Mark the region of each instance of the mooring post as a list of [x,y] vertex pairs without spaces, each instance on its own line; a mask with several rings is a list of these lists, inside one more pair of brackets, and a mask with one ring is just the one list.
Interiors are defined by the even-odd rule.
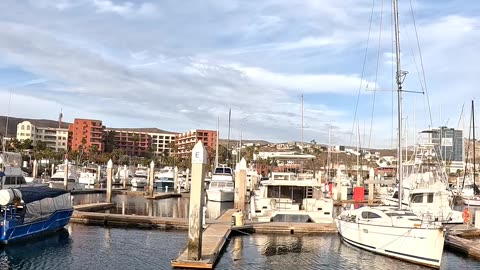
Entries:
[[127,165],[124,165],[123,170],[123,188],[126,188],[127,180],[128,173],[127,172]]
[[245,210],[246,184],[246,174],[247,166],[246,161],[243,157],[242,159],[238,165],[235,178],[235,197],[234,208],[243,211]]
[[64,189],[67,190],[68,190],[68,181],[69,167],[69,163],[68,159],[65,159],[64,164],[65,164],[64,175]]
[[174,187],[173,192],[175,193],[179,193],[179,185],[178,180],[179,182],[178,173],[178,167],[176,167],[178,166],[174,167]]
[[97,180],[96,178],[98,184],[100,185],[101,183],[101,166],[99,165],[97,167],[97,171],[96,176]]
[[192,176],[190,197],[189,216],[189,222],[188,245],[187,244],[188,252],[188,259],[197,261],[201,259],[202,251],[202,234],[203,228],[202,223],[203,217],[204,195],[204,188],[205,166],[207,162],[207,152],[202,142],[198,140],[192,151]]
[[186,170],[186,179],[185,186],[185,190],[188,191],[190,190],[190,180],[189,182],[190,174],[190,170],[188,167]]
[[53,175],[55,171],[55,165],[53,162],[51,165],[51,175],[49,176],[53,176]]
[[112,193],[112,187],[113,169],[113,161],[110,159],[107,164],[107,182],[106,201],[107,203],[111,203]]
[[370,179],[368,186],[369,191],[368,192],[368,204],[373,204],[374,196],[374,169],[372,168],[370,168],[369,175],[369,181]]
[[37,165],[37,160],[35,159],[33,163],[32,173],[32,177],[35,178],[37,177],[37,169],[38,163]]
[[153,197],[154,193],[154,175],[155,171],[154,170],[155,164],[153,160],[152,160],[150,164],[150,167],[148,179],[148,196]]

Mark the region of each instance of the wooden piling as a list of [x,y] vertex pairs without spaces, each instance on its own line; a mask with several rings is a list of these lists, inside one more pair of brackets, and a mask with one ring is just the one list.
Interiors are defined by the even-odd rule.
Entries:
[[155,164],[153,160],[152,160],[150,164],[150,168],[148,176],[148,195],[151,197],[153,197],[154,191],[154,170]]
[[246,172],[247,166],[246,161],[243,157],[239,164],[238,169],[236,173],[235,181],[238,186],[236,184],[235,189],[235,197],[234,208],[239,209],[237,210],[245,211],[246,197]]
[[128,174],[127,171],[127,165],[123,165],[125,166],[122,168],[124,168],[123,173],[124,173],[123,178],[123,188],[126,188]]
[[[202,142],[199,140],[192,150],[192,185],[190,195],[189,218],[189,228],[187,250],[187,260],[199,261],[202,256],[202,234],[203,228],[202,224],[203,220],[204,192],[204,188],[205,166],[207,162],[207,152]],[[177,179],[175,179],[175,183],[177,183]]]
[[65,164],[64,175],[64,189],[67,190],[68,190],[68,181],[69,167],[69,163],[68,159],[65,159],[64,164]]
[[107,164],[107,180],[106,185],[107,183],[106,201],[107,203],[111,203],[112,193],[113,167],[113,161],[110,159]]

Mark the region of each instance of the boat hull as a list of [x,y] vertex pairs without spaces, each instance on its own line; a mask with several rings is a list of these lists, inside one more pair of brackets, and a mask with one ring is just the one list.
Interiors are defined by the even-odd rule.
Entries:
[[465,205],[474,206],[480,206],[480,197],[471,198],[465,197],[463,197],[463,200]]
[[51,215],[48,219],[37,221],[25,224],[0,227],[0,244],[7,244],[11,242],[20,241],[33,237],[39,236],[43,234],[54,232],[63,228],[68,224],[73,213],[73,209],[67,209],[63,210],[58,210]]
[[344,241],[359,248],[387,256],[418,264],[436,268],[440,267],[444,243],[444,230],[437,228],[424,228],[398,227],[378,225],[373,225],[342,220],[337,218],[335,221],[340,235]]
[[234,201],[234,191],[216,190],[207,190],[207,197],[209,201],[224,202],[230,202]]

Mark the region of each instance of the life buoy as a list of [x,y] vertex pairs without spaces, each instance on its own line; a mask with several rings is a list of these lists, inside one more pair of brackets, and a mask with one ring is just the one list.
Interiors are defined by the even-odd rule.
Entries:
[[464,223],[468,223],[470,221],[471,217],[471,216],[470,212],[468,208],[465,208],[462,213],[462,217],[464,221]]

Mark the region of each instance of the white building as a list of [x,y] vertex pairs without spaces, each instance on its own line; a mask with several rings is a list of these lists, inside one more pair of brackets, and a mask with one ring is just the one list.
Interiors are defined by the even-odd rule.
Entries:
[[175,137],[177,133],[166,131],[159,129],[150,129],[148,133],[149,137],[150,135],[152,139],[152,146],[154,153],[158,156],[162,156],[163,153],[168,153],[169,155],[173,154],[173,147],[175,139]]
[[32,122],[28,121],[23,121],[17,125],[17,140],[22,141],[28,139],[32,140],[32,144],[35,145],[39,141],[45,142],[47,147],[49,147],[57,151],[63,150],[67,151],[68,133],[68,129],[66,128],[45,127],[35,126]]

